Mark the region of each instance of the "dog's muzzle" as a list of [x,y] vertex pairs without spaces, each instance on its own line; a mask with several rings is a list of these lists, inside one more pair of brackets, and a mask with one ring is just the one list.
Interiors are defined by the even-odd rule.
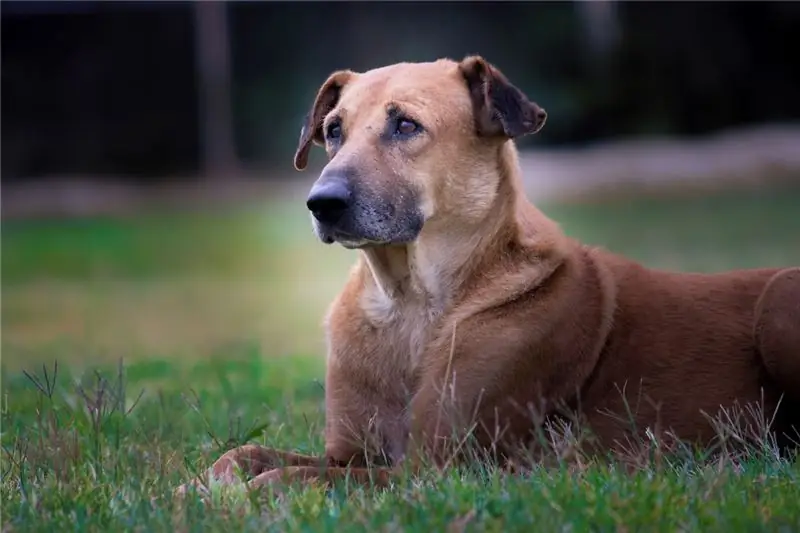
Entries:
[[348,248],[359,248],[396,243],[406,243],[415,239],[423,224],[422,216],[416,205],[415,196],[410,189],[395,187],[390,194],[379,195],[363,182],[353,170],[325,170],[311,189],[307,198],[306,204],[313,217],[314,230],[319,239],[326,244],[338,243]]

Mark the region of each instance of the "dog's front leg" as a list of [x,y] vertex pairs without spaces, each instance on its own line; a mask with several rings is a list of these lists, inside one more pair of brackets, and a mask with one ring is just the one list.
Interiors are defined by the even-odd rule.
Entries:
[[442,391],[442,383],[437,380],[431,380],[420,388],[412,400],[411,407],[411,428],[406,459],[406,467],[417,473],[425,464],[438,468],[443,468],[451,464],[463,454],[467,439],[474,430],[474,424],[470,421],[468,405],[470,399],[449,394],[446,388]]
[[227,452],[216,461],[211,468],[211,474],[215,480],[225,483],[231,483],[237,481],[239,475],[251,478],[273,469],[285,467],[310,466],[324,466],[327,462],[325,458],[304,455],[251,444],[238,447]]
[[342,483],[349,483],[356,486],[375,487],[388,487],[396,474],[395,469],[384,467],[373,468],[361,467],[354,468],[346,467],[304,466],[293,466],[282,468],[278,468],[262,473],[247,483],[253,489],[271,486],[278,491],[295,483],[316,485],[316,484],[330,488]]
[[282,467],[318,467],[327,464],[327,459],[278,450],[254,444],[247,444],[230,450],[217,459],[201,479],[196,479],[175,489],[178,495],[183,495],[192,487],[204,493],[210,485],[215,483],[230,484],[238,483],[248,479],[257,477],[262,474]]
[[[279,492],[293,484],[312,485],[320,485],[329,488],[346,482],[356,486],[387,487],[397,474],[398,467],[379,467],[374,465],[373,460],[379,456],[385,456],[387,452],[375,453],[380,450],[370,450],[367,434],[362,435],[363,445],[351,435],[353,426],[365,430],[371,425],[370,421],[356,418],[360,424],[354,424],[352,419],[341,416],[345,410],[336,395],[328,394],[328,416],[326,432],[326,449],[324,458],[314,458],[289,454],[288,461],[284,461],[285,466],[265,470],[247,483],[251,489],[260,489],[270,487]],[[393,439],[400,438],[401,432],[391,424],[379,424],[379,434],[387,432],[392,434]],[[329,389],[341,392],[347,390],[345,386]],[[225,465],[219,464],[221,471]]]
[[[474,334],[480,327],[464,328],[464,333],[449,346],[443,344],[426,354],[426,365],[421,369],[419,385],[410,403],[411,425],[408,459],[415,465],[421,462],[443,467],[462,462],[502,462],[517,448],[533,425],[529,414],[514,403],[521,395],[495,373],[485,371],[501,364],[514,365],[514,357],[520,350],[514,340],[484,336],[483,340]],[[542,390],[534,378],[526,382],[531,398],[540,397],[535,391]]]

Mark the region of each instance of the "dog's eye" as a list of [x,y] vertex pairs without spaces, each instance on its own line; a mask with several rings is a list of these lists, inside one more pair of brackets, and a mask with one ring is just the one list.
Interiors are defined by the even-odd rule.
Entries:
[[395,133],[403,136],[407,136],[412,134],[416,132],[419,128],[417,124],[411,120],[403,118],[398,119]]
[[341,137],[342,131],[341,125],[337,122],[333,122],[328,125],[327,129],[326,138],[333,140],[339,139]]

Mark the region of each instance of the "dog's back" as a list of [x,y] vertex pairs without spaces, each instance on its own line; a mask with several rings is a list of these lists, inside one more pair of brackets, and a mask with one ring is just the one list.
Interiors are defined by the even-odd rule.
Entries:
[[[619,435],[620,423],[640,429],[661,425],[661,429],[674,431],[679,438],[707,443],[717,436],[718,428],[702,421],[701,417],[727,416],[720,409],[762,409],[766,421],[772,418],[784,392],[776,384],[765,365],[754,339],[757,302],[768,282],[780,269],[759,269],[710,274],[673,273],[648,269],[618,256],[596,250],[592,255],[608,269],[615,280],[616,300],[612,329],[594,372],[584,387],[582,400],[593,410],[591,426],[600,439],[608,441]],[[790,413],[791,397],[782,406],[782,414],[775,422],[796,417],[797,413]],[[602,413],[613,413],[624,420],[617,420]]]

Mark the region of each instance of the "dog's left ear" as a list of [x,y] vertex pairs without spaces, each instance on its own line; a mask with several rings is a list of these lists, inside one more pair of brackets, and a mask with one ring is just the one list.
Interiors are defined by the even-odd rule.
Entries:
[[459,65],[460,71],[466,81],[471,96],[478,134],[484,136],[503,136],[511,139],[538,132],[544,126],[547,116],[546,112],[535,103],[528,100],[525,94],[509,82],[501,72],[481,57],[477,56],[468,56]]

